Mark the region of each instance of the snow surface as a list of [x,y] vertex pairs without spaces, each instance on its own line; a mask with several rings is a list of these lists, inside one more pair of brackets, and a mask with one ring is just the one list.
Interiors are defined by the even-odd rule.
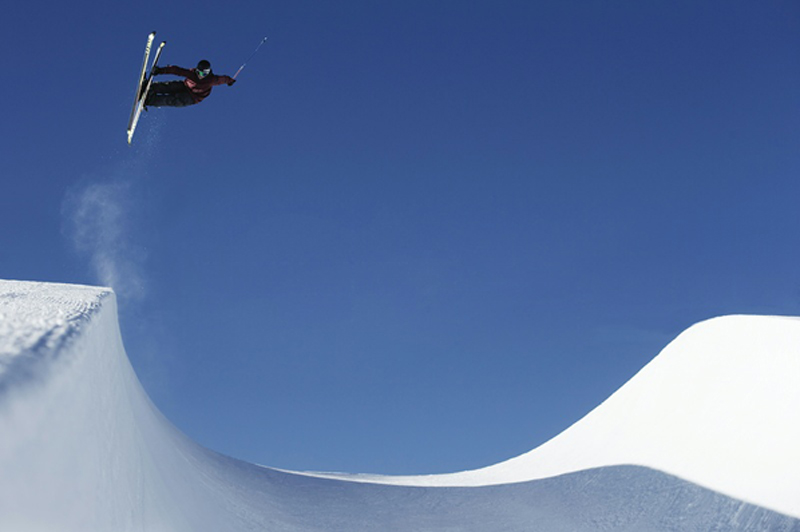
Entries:
[[0,530],[265,530],[288,531],[329,530],[547,530],[788,530],[800,532],[800,319],[742,316],[713,319],[688,329],[614,395],[563,433],[529,453],[484,469],[446,475],[400,477],[286,472],[250,464],[205,449],[188,439],[161,415],[144,392],[125,354],[119,331],[114,294],[109,289],[0,280]]
[[447,475],[401,477],[349,476],[345,478],[397,484],[439,486],[478,486],[540,479],[570,472],[613,465],[632,464],[664,471],[719,492],[800,517],[800,318],[754,316],[731,316],[702,322],[688,329],[612,396],[569,429],[529,453],[483,469]]

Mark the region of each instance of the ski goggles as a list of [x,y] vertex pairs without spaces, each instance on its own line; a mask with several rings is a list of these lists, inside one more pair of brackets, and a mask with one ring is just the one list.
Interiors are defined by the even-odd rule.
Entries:
[[207,69],[197,69],[195,70],[198,78],[202,79],[207,76],[211,73],[211,69]]

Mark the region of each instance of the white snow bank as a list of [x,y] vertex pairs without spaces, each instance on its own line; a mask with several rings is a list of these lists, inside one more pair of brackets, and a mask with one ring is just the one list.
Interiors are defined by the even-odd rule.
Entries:
[[702,322],[685,331],[616,393],[564,432],[534,450],[513,459],[481,469],[446,475],[394,477],[359,475],[327,475],[338,478],[404,485],[446,486],[478,486],[535,480],[593,468],[626,464],[638,465],[660,470],[724,494],[800,518],[800,318],[754,316],[729,316]]
[[[733,317],[705,322],[686,331],[617,393],[561,435],[527,454],[482,470],[425,477],[377,477],[291,473],[255,466],[201,448],[169,424],[151,403],[135,375],[121,344],[114,294],[106,289],[0,280],[0,530],[277,530],[482,530],[613,530],[622,526],[635,530],[699,529],[754,530],[800,530],[800,522],[758,507],[800,518],[800,428],[800,321],[785,318]],[[716,491],[705,490],[674,475]],[[749,505],[717,493],[754,503]]]
[[165,478],[173,472],[176,432],[163,421],[147,399],[123,351],[118,328],[115,299],[110,290],[76,286],[0,281],[0,315],[2,319],[0,344],[5,370],[0,376],[0,530],[52,530],[55,523],[62,530],[129,530],[131,525],[154,530],[170,530],[176,524],[173,514],[163,506],[172,498]]
[[0,281],[0,380],[12,364],[23,364],[33,360],[32,353],[57,353],[59,345],[79,332],[82,324],[86,323],[92,313],[99,308],[102,299],[111,293],[107,290],[74,285],[46,285],[39,283]]

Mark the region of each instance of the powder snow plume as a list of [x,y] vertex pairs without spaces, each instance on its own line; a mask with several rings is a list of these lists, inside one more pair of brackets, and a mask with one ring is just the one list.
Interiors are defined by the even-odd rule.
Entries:
[[84,180],[75,185],[66,195],[62,208],[64,234],[77,252],[88,259],[94,272],[97,282],[114,289],[121,299],[139,300],[144,297],[146,284],[143,269],[146,253],[143,247],[135,242],[137,192],[132,178],[118,175],[106,181]]

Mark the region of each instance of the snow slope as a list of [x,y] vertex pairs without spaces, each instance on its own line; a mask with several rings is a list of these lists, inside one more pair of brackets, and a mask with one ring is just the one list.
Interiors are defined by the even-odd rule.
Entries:
[[784,318],[734,317],[712,320],[689,329],[608,400],[561,435],[520,457],[478,471],[423,477],[375,477],[284,472],[245,463],[200,447],[174,428],[149,401],[126,357],[118,329],[115,296],[108,289],[0,280],[0,530],[265,530],[288,531],[329,530],[549,530],[800,530],[800,419],[800,321]]
[[529,453],[483,469],[447,475],[405,477],[346,476],[342,477],[397,484],[440,486],[477,486],[541,479],[565,473],[612,465],[633,464],[664,471],[725,494],[800,517],[800,318],[752,316],[731,316],[702,322],[685,331],[616,393],[566,431]]

